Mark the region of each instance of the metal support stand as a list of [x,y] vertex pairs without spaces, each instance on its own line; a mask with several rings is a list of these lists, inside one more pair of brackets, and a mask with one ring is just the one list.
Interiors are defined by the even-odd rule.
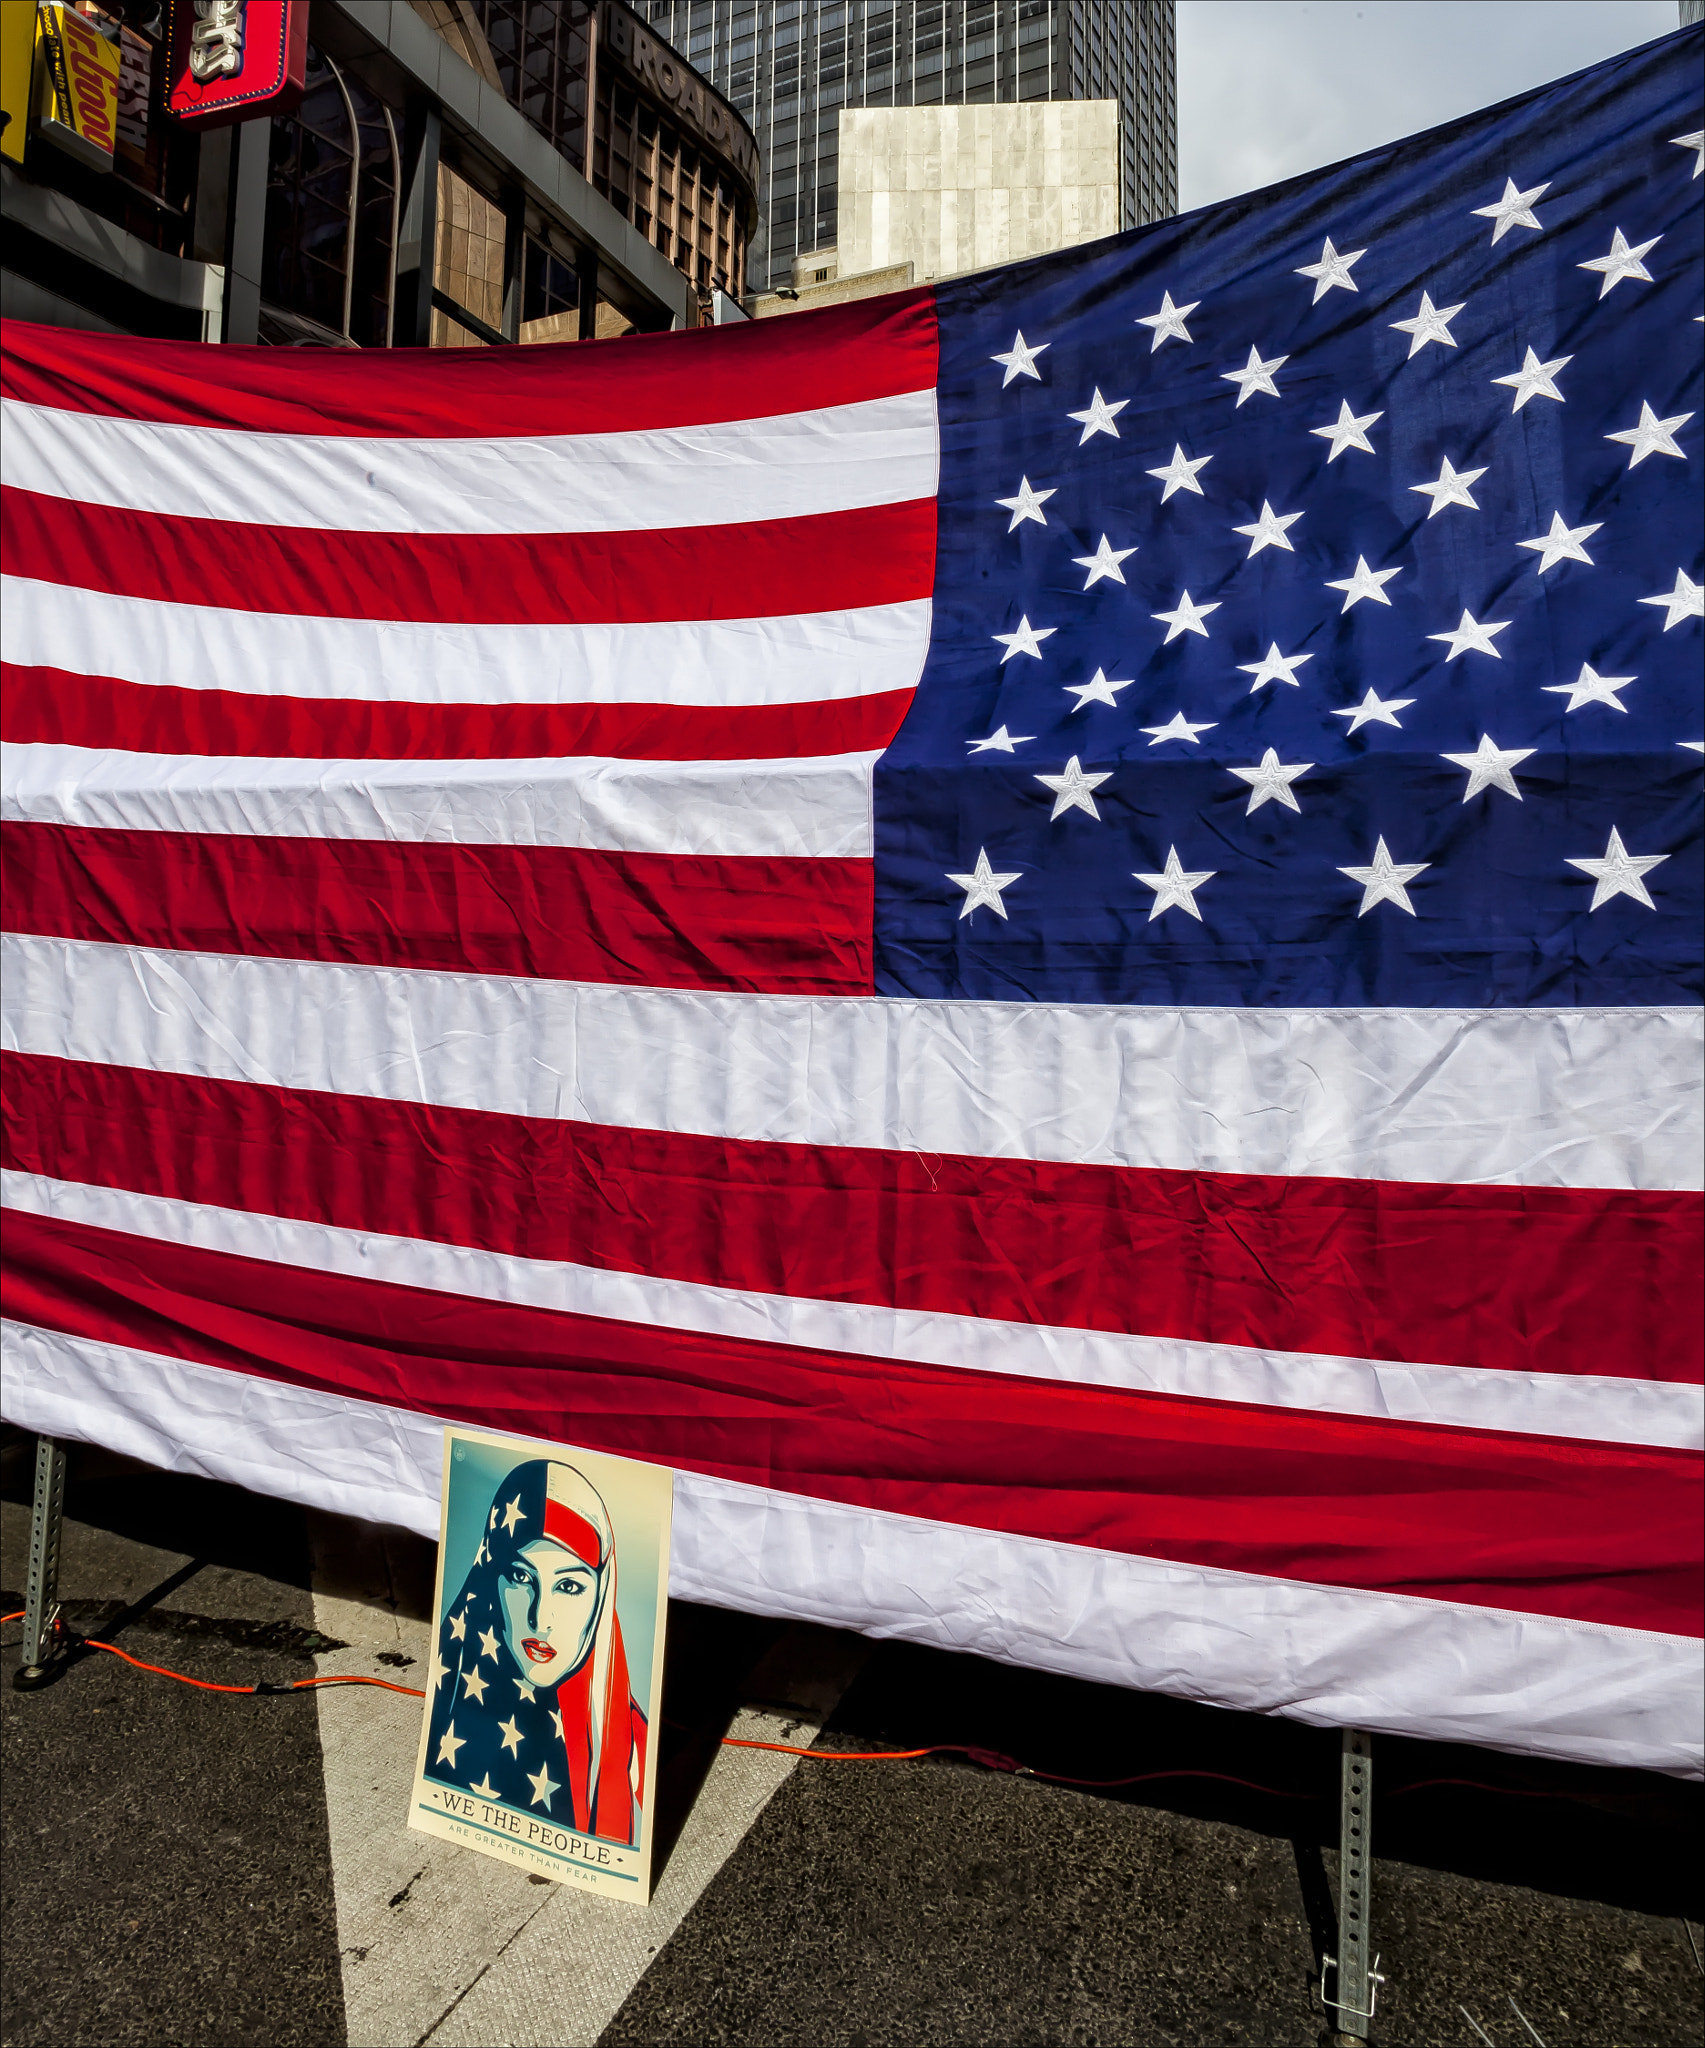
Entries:
[[[1372,1737],[1364,1731],[1346,1728],[1342,1737],[1338,1927],[1337,1955],[1322,1958],[1321,2000],[1336,2017],[1336,2043],[1355,2044],[1369,2040],[1379,1984],[1385,1981],[1378,1971],[1378,1954],[1369,1960],[1369,1913],[1371,1886]],[[1334,1996],[1327,1997],[1328,1972],[1332,1972]]]
[[66,1663],[65,1650],[59,1642],[58,1572],[67,1459],[64,1445],[46,1436],[38,1436],[27,1576],[23,1664],[14,1674],[14,1687],[26,1691],[48,1683]]

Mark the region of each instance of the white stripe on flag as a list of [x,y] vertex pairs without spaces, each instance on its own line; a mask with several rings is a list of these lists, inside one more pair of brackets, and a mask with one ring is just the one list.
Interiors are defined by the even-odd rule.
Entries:
[[1395,1363],[1038,1325],[725,1288],[330,1226],[7,1171],[0,1173],[0,1201],[16,1210],[173,1244],[373,1281],[643,1325],[1049,1381],[1449,1426],[1687,1449],[1705,1445],[1705,1388],[1672,1383]]
[[662,762],[575,756],[540,760],[300,761],[104,752],[40,743],[6,748],[0,816],[21,821],[85,827],[321,839],[567,847],[685,855],[867,859],[871,856],[871,753],[753,761]]
[[0,438],[0,478],[9,485],[57,497],[157,514],[358,532],[502,534],[631,531],[789,519],[935,497],[939,478],[934,389],[786,415],[676,428],[551,437],[409,439],[295,435],[135,421],[5,400]]
[[927,598],[864,608],[748,619],[584,625],[448,624],[312,617],[165,603],[9,576],[0,580],[0,655],[7,661],[138,683],[301,698],[446,704],[654,704],[720,706],[817,703],[916,688],[930,640],[931,604]]
[[[1156,1690],[1322,1725],[1511,1748],[1578,1761],[1701,1776],[1696,1641],[1681,1637],[1183,1565],[863,1509],[677,1472],[670,1592],[685,1599],[860,1630],[1129,1688]],[[162,1467],[437,1537],[443,1429],[430,1417],[10,1323],[4,1417],[20,1428],[102,1445]]]
[[744,1140],[1233,1173],[1589,1188],[1687,1189],[1700,1184],[1698,1010],[1276,1011],[729,995],[154,950],[12,934],[0,944],[7,1044],[26,1052],[291,1088]]

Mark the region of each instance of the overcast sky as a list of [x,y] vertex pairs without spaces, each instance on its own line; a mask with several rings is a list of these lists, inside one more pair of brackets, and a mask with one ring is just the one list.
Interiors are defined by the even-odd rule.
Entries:
[[1177,6],[1180,206],[1185,211],[1327,164],[1499,101],[1679,27],[1676,0],[1180,0]]

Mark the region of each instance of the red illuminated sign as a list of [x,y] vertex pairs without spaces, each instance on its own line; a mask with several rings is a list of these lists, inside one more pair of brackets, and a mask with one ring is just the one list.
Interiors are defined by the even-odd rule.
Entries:
[[166,107],[169,114],[190,127],[209,128],[237,122],[254,115],[289,112],[299,103],[305,87],[309,0],[168,0]]

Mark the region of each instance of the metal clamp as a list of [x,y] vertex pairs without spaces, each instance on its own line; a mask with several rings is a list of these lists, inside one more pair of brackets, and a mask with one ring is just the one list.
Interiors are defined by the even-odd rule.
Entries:
[[1325,1988],[1328,1969],[1336,1970],[1338,1966],[1337,1958],[1329,1954],[1322,1956],[1320,1982],[1316,1988],[1322,2004],[1333,2010],[1371,2021],[1374,2016],[1377,1999],[1377,1987],[1387,1981],[1386,1976],[1377,1970],[1380,1955],[1376,1953],[1366,1975],[1369,1988],[1368,2003],[1365,2008],[1327,1998]]

